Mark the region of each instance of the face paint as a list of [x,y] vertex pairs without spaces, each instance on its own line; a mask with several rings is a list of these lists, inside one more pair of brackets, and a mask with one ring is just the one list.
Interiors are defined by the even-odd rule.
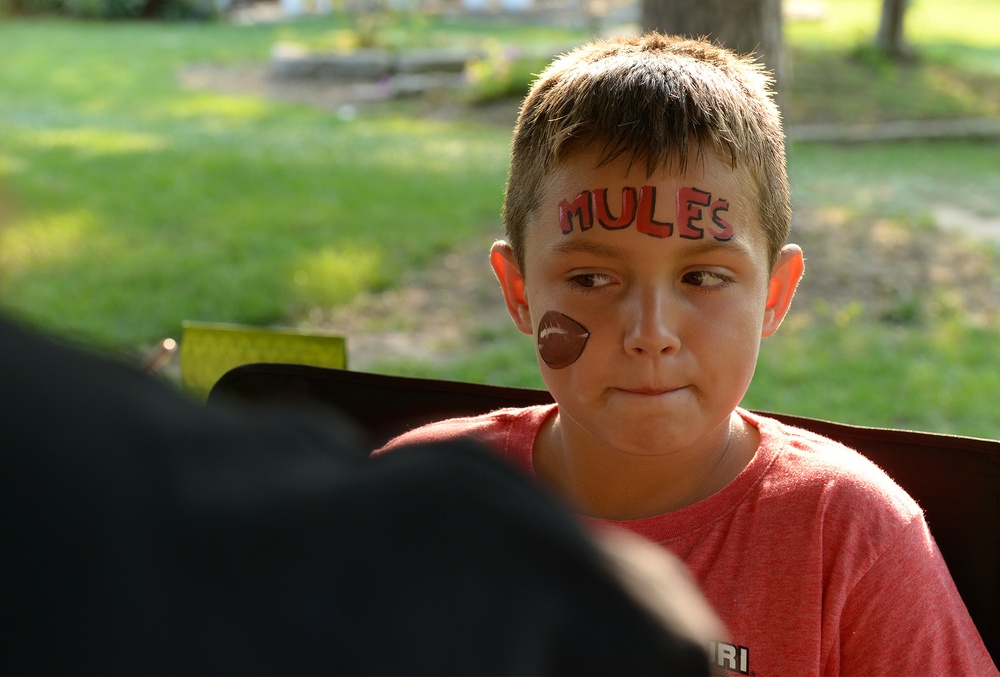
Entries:
[[590,336],[588,330],[575,320],[561,313],[554,311],[549,311],[544,314],[538,327],[537,342],[539,354],[544,362],[552,369],[560,369],[570,366],[580,357]]
[[558,205],[558,219],[562,233],[567,235],[577,230],[584,233],[597,225],[606,230],[620,230],[635,225],[639,232],[658,238],[668,238],[679,232],[680,237],[688,239],[700,239],[713,238],[719,241],[727,241],[734,236],[734,227],[719,214],[729,210],[729,201],[724,198],[714,199],[711,193],[692,186],[682,186],[674,197],[676,221],[660,222],[653,218],[657,208],[657,192],[655,186],[627,187],[622,188],[620,213],[614,217],[607,201],[609,188],[582,191],[571,199],[562,199]]

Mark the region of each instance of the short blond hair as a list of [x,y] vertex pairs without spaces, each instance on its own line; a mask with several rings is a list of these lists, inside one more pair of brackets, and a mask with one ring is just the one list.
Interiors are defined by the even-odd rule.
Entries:
[[594,41],[557,59],[538,77],[524,101],[515,128],[503,212],[507,238],[523,270],[526,230],[539,205],[546,173],[581,149],[594,146],[600,149],[599,166],[625,155],[631,163],[645,161],[648,176],[659,168],[672,167],[685,172],[692,150],[699,156],[707,151],[734,168],[745,167],[756,188],[759,214],[772,266],[789,234],[791,214],[783,134],[779,111],[772,98],[772,79],[753,58],[741,56],[708,42],[652,33]]

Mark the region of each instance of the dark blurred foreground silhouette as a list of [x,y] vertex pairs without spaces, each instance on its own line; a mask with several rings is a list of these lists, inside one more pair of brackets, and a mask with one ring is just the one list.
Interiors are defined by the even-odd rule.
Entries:
[[147,376],[46,340],[0,318],[0,414],[4,540],[7,563],[1,604],[9,623],[0,665],[3,674],[222,674],[456,674],[630,673],[709,674],[705,644],[718,637],[714,617],[671,559],[654,547],[618,536],[585,534],[568,513],[492,456],[461,443],[370,459],[348,423],[287,411],[206,410]]

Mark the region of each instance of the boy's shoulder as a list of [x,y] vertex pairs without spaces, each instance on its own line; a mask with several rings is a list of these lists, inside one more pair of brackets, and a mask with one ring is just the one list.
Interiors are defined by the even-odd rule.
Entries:
[[520,408],[504,408],[473,416],[450,418],[426,424],[410,430],[392,439],[373,453],[376,455],[409,445],[439,442],[461,438],[471,438],[513,461],[525,463],[531,467],[531,452],[535,437],[543,422],[555,411],[556,405],[546,404]]
[[921,513],[919,506],[886,472],[863,454],[863,450],[857,450],[814,432],[793,426],[763,415],[740,412],[759,428],[761,441],[758,454],[770,460],[768,471],[769,485],[774,492],[792,492],[810,494],[822,502],[856,503],[857,507],[874,503],[889,508],[905,519]]

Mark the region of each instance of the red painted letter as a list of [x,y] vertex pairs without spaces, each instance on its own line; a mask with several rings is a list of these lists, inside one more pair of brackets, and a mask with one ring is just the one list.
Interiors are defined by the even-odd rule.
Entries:
[[734,230],[732,226],[718,214],[721,211],[728,211],[729,205],[728,201],[724,199],[719,199],[712,203],[710,210],[713,224],[717,225],[718,232],[712,232],[713,236],[716,240],[723,241],[730,240],[734,234]]
[[587,230],[593,226],[593,215],[590,206],[590,191],[585,190],[580,193],[574,198],[572,202],[565,200],[560,201],[558,206],[560,226],[564,234],[570,233],[573,229],[573,217],[575,213],[581,231]]
[[693,187],[681,187],[677,194],[677,216],[679,224],[679,236],[688,239],[701,239],[705,236],[703,229],[694,225],[694,222],[702,220],[702,213],[701,206],[708,206],[711,201],[711,194]]
[[614,230],[625,228],[633,223],[636,213],[636,193],[633,187],[622,188],[621,211],[617,218],[611,216],[607,201],[607,188],[595,190],[590,192],[593,213],[598,223],[605,229]]
[[653,218],[656,200],[656,188],[652,186],[642,186],[639,191],[637,214],[637,231],[654,237],[663,238],[671,236],[674,224],[658,222]]

